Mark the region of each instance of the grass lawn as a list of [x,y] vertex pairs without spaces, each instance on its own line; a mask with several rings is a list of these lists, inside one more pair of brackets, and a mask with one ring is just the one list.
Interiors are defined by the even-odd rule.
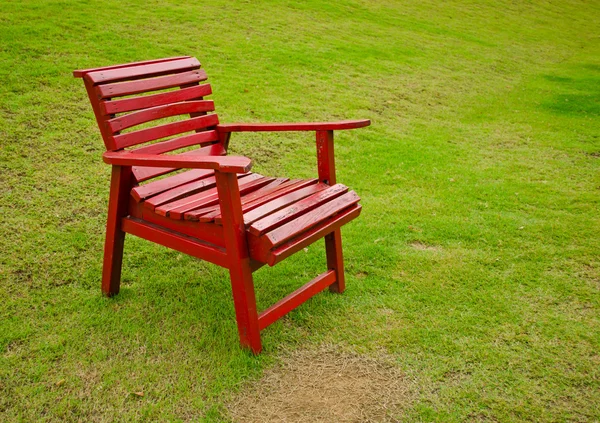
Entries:
[[[600,32],[600,3],[583,1],[473,2],[402,1],[260,2],[105,1],[2,1],[0,9],[0,421],[186,421],[229,422],[228,400],[293,352],[328,345],[371,358],[384,353],[405,377],[412,395],[395,419],[406,421],[592,422],[600,420]],[[70,77],[73,69],[179,55],[197,56],[208,72],[221,121],[321,121],[370,117],[371,128],[336,133],[338,179],[362,196],[363,214],[343,230],[348,288],[344,295],[321,294],[262,333],[265,351],[257,358],[239,349],[228,277],[224,270],[131,236],[126,240],[122,292],[114,300],[101,297],[99,286],[110,167],[101,162],[103,145],[81,81]],[[310,133],[233,135],[232,151],[255,158],[255,170],[267,175],[305,177],[316,175],[314,139]],[[277,266],[254,274],[260,308],[269,305],[324,270],[324,253],[320,243]]]

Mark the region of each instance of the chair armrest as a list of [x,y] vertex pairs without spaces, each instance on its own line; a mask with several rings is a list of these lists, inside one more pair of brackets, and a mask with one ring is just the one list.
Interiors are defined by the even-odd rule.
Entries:
[[113,165],[128,166],[157,167],[200,169],[212,169],[226,173],[246,173],[252,168],[252,162],[249,158],[241,156],[207,156],[173,155],[139,154],[127,151],[108,151],[103,154],[103,162]]
[[318,131],[341,130],[359,128],[369,126],[371,122],[368,118],[361,120],[349,120],[334,122],[291,123],[243,123],[221,124],[216,127],[217,131],[226,133],[235,132],[247,132],[270,131]]

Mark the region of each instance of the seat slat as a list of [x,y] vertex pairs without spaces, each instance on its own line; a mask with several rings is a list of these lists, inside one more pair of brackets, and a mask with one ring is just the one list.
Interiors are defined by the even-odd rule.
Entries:
[[[184,207],[173,210],[171,210],[169,216],[175,218],[185,217],[186,220],[197,221],[201,215],[215,211],[218,207],[212,207],[217,205],[218,201],[218,195],[215,191],[215,194],[217,201],[213,201],[213,199],[205,199],[188,204]],[[239,182],[239,190],[241,196],[247,193],[258,189],[272,182],[276,178],[268,177],[261,177],[261,179],[257,179],[253,181],[248,182],[248,177]],[[207,208],[211,208],[208,211]]]
[[212,90],[210,84],[203,84],[168,92],[110,101],[105,101],[100,103],[100,107],[102,115],[108,115],[133,111],[146,108],[196,99],[212,94]]
[[262,237],[266,245],[271,249],[276,247],[316,225],[317,225],[330,217],[351,206],[356,204],[361,200],[353,190],[337,198],[301,215],[294,213],[295,219],[266,233]]
[[[159,207],[155,208],[155,212],[164,216],[168,215],[172,217],[191,210],[207,206],[207,202],[213,201],[213,195],[218,201],[217,191],[215,187],[206,191],[196,194],[162,205]],[[255,173],[253,173],[244,178],[239,184],[241,187],[254,181],[264,179],[262,175]],[[173,215],[169,214],[172,212],[176,213]],[[179,219],[179,217],[175,217],[174,218]]]
[[153,211],[157,207],[170,202],[178,200],[189,195],[192,195],[216,186],[216,180],[214,175],[197,181],[191,182],[169,190],[153,197],[145,201],[142,205],[146,208]]
[[197,83],[208,79],[206,72],[201,69],[197,70],[153,78],[126,82],[101,85],[95,87],[96,93],[101,99],[118,97],[137,94],[144,92],[154,91],[181,86],[193,83]]
[[214,130],[210,130],[192,134],[191,134],[144,146],[131,150],[139,154],[160,154],[195,145],[202,145],[211,142],[218,141],[218,132]]
[[113,133],[144,123],[158,119],[180,115],[193,113],[215,111],[213,100],[198,100],[194,101],[175,103],[150,108],[114,118],[107,121],[108,126]]
[[[357,204],[353,206],[326,220],[326,221],[304,233],[300,236],[289,241],[275,249],[266,253],[258,253],[267,257],[263,262],[267,262],[269,266],[273,266],[298,251],[310,245],[334,230],[342,226],[356,218],[360,215],[362,209],[361,205]],[[252,245],[252,241],[249,243]]]
[[280,195],[282,196],[270,200],[269,202],[258,207],[244,214],[244,219],[245,225],[249,225],[258,220],[306,197],[329,188],[329,186],[322,183],[311,185],[296,191],[288,192],[287,190]]
[[[298,190],[317,183],[318,179],[313,179],[311,180],[296,180],[290,181],[277,187],[250,200],[245,202],[242,200],[242,212],[244,215],[256,208],[257,208],[291,192]],[[222,223],[220,210],[215,219],[215,223],[220,224]]]
[[87,73],[84,77],[95,84],[131,80],[162,75],[169,73],[180,72],[188,70],[196,69],[200,67],[200,62],[195,58],[181,59],[155,63],[109,69],[104,69]]
[[134,199],[138,202],[146,199],[175,187],[207,177],[215,173],[213,170],[203,169],[193,169],[188,171],[171,176],[167,178],[156,181],[154,181],[144,185],[138,186],[132,189],[131,193]]
[[142,129],[128,133],[114,136],[115,143],[118,149],[124,148],[154,140],[190,131],[216,126],[219,123],[217,114],[211,114],[192,118],[186,120],[159,125],[151,128]]
[[263,218],[252,223],[248,231],[257,236],[261,235],[269,231],[294,219],[303,213],[307,212],[331,200],[344,194],[348,191],[347,187],[341,184],[337,184],[301,200]]
[[[245,195],[241,195],[241,199],[242,209],[244,204],[252,201],[252,200],[262,196],[264,196],[279,188],[283,183],[284,185],[289,178],[278,178],[270,183],[254,191],[245,193]],[[199,218],[199,222],[209,222],[213,221],[217,218],[221,219],[220,218],[221,214],[220,207],[215,207],[213,211],[206,214]]]
[[[175,201],[180,199],[200,192],[216,186],[216,180],[214,176],[212,176],[188,183],[174,188],[153,197],[144,202],[144,207],[150,210],[154,210],[157,207],[167,203]],[[242,179],[250,174],[239,174],[237,179]]]

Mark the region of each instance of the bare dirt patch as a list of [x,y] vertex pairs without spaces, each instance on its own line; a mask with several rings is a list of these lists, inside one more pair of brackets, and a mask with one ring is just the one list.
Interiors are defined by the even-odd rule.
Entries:
[[426,251],[440,251],[440,246],[428,245],[419,241],[415,241],[408,244],[413,248],[417,250]]
[[245,386],[242,390],[227,406],[231,418],[236,422],[254,423],[271,422],[337,422],[341,423],[360,422],[396,422],[410,402],[411,397],[409,381],[396,366],[391,358],[382,354],[375,356],[368,356],[339,351],[330,346],[312,350],[297,351],[284,358],[281,363],[266,371],[262,378]]

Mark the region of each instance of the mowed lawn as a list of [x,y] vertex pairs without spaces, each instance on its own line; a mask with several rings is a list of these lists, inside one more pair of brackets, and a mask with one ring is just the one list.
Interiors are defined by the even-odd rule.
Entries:
[[[587,1],[463,2],[362,0],[342,2],[2,1],[0,12],[0,421],[210,421],[229,421],[228,400],[291,352],[327,345],[364,356],[389,355],[410,384],[410,400],[395,418],[400,421],[594,422],[600,417],[600,3]],[[371,128],[336,133],[338,179],[362,196],[363,214],[343,230],[348,290],[343,295],[321,294],[263,332],[264,353],[256,357],[239,348],[228,276],[224,270],[131,236],[126,240],[122,292],[114,300],[101,297],[99,287],[110,168],[100,160],[104,148],[81,81],[71,78],[73,69],[180,55],[196,56],[207,70],[221,122],[322,121],[370,117]],[[266,134],[233,136],[232,152],[254,158],[256,171],[273,176],[307,177],[316,175],[314,137],[309,133]],[[259,306],[265,308],[325,269],[324,252],[319,243],[273,268],[263,268],[254,275]]]

